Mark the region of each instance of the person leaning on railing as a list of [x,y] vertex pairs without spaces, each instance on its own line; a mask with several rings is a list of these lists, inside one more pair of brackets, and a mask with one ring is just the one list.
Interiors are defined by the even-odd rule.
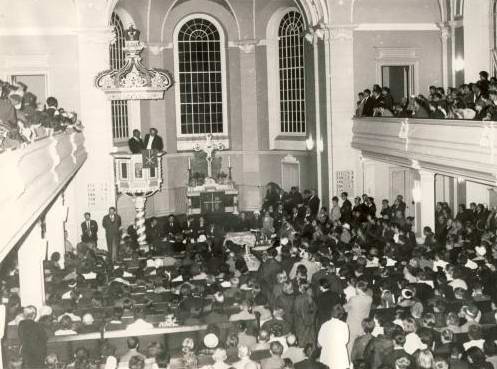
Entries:
[[438,119],[458,119],[484,121],[497,121],[497,79],[493,77],[489,79],[488,71],[481,71],[479,80],[474,83],[462,84],[457,88],[451,87],[446,90],[442,87],[430,86],[427,96],[420,94],[402,98],[399,104],[395,104],[389,88],[385,86],[374,85],[373,91],[366,89],[358,95],[359,99],[356,103],[356,117],[392,117],[425,119],[423,118]]

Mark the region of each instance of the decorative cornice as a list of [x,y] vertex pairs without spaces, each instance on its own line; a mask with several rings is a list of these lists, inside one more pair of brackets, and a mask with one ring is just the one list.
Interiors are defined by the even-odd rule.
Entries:
[[362,23],[357,25],[356,31],[438,31],[439,29],[436,23]]

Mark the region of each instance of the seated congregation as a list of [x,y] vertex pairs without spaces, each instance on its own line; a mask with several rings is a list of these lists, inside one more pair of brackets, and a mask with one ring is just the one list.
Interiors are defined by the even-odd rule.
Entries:
[[[355,198],[353,205],[346,192],[333,199],[332,209],[322,207],[314,191],[305,191],[303,196],[295,187],[288,193],[275,186],[269,186],[262,213],[242,214],[227,226],[219,219],[189,218],[180,226],[173,215],[166,220],[152,219],[148,225],[149,249],[139,248],[131,227],[121,243],[117,258],[112,258],[86,237],[73,250],[69,245],[61,267],[61,255],[53,254],[45,264],[47,306],[38,309],[20,304],[15,260],[3,264],[1,293],[7,307],[7,360],[10,368],[128,368],[133,369],[154,368],[277,369],[358,368],[362,369],[497,368],[497,288],[496,284],[497,248],[497,213],[481,204],[461,205],[455,215],[446,203],[436,204],[436,229],[424,228],[422,239],[414,236],[414,218],[406,216],[406,204],[400,194],[392,205],[385,199],[379,210],[369,195]],[[253,248],[227,240],[227,231],[251,231],[262,236],[262,242]],[[70,356],[64,351],[70,343]]]

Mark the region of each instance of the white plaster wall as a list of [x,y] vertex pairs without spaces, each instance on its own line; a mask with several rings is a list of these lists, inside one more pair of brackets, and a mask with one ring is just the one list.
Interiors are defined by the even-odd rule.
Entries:
[[489,53],[490,47],[490,0],[465,0],[464,18],[463,22],[464,26],[464,60],[465,82],[473,82],[478,80],[478,73],[483,70],[489,71],[490,67],[490,57]]
[[466,184],[466,190],[467,196],[466,194],[467,207],[471,202],[480,203],[488,206],[490,200],[488,186],[473,182],[467,181]]

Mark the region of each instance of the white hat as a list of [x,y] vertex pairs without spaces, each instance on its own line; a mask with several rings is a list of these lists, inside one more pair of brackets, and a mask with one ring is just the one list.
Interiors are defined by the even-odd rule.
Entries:
[[203,234],[201,234],[198,238],[198,242],[206,242],[207,239],[205,235]]
[[213,333],[210,333],[205,336],[204,337],[204,341],[203,339],[204,345],[208,348],[212,348],[210,349],[216,348],[219,343],[219,340],[217,336]]
[[342,227],[345,229],[350,230],[350,225],[348,223],[344,223]]
[[285,237],[280,240],[280,244],[284,246],[288,244],[289,241],[288,238]]

